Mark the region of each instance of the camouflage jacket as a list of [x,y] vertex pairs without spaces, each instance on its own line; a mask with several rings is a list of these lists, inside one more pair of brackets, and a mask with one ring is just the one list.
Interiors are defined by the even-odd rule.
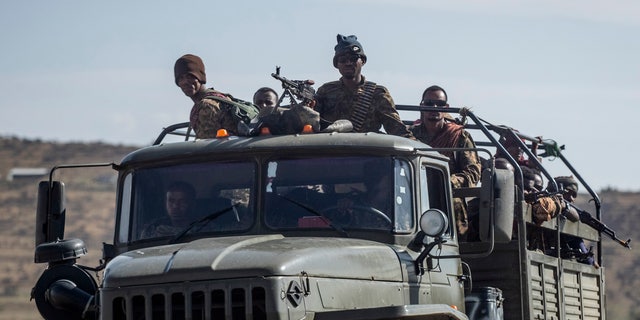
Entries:
[[228,97],[228,94],[221,93],[212,89],[208,89],[197,93],[196,97],[198,101],[191,109],[190,118],[190,125],[196,133],[196,138],[201,139],[214,138],[219,129],[226,129],[230,135],[237,135],[239,119],[231,114],[228,109],[224,107],[224,103],[221,103],[213,99],[206,98],[205,95],[210,94],[215,94],[221,97]]
[[[453,188],[468,187],[476,186],[480,178],[481,166],[479,158],[476,151],[458,151],[454,152],[442,152],[451,159],[449,161],[449,166],[451,173],[451,180]],[[421,124],[414,124],[410,129],[415,138],[429,145],[440,135],[447,132],[443,129],[437,136],[429,136],[426,129]],[[446,146],[431,146],[435,147],[468,148],[477,148],[471,136],[466,130],[462,130],[462,132],[454,145]],[[456,125],[449,122],[448,125]]]
[[[326,83],[319,88],[316,95],[317,104],[314,109],[320,113],[322,121],[332,123],[337,120],[344,119],[352,120],[351,117],[353,111],[358,102],[359,93],[364,91],[364,76],[362,83],[356,90],[352,90],[343,84],[341,80]],[[401,120],[389,91],[384,86],[376,85],[369,110],[369,115],[361,128],[363,132],[377,132],[384,126],[385,131],[390,134],[412,138],[411,134]]]

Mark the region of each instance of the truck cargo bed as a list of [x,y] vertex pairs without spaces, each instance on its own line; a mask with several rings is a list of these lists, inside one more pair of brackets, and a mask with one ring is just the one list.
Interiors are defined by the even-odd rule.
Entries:
[[[504,319],[605,319],[604,302],[604,268],[599,268],[569,260],[560,259],[534,251],[520,249],[518,241],[514,240],[506,244],[496,244],[494,251],[489,256],[482,258],[468,258],[464,261],[470,265],[472,277],[473,288],[488,287],[500,288],[504,299]],[[465,247],[474,247],[474,243],[463,243],[461,245],[463,252]]]

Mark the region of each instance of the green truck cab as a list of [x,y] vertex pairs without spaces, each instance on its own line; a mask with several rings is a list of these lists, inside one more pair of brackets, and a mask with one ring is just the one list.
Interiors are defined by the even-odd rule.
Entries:
[[[35,262],[48,264],[31,293],[42,316],[47,319],[520,319],[604,319],[604,269],[527,249],[527,234],[534,228],[580,236],[599,245],[599,233],[579,222],[567,224],[558,219],[540,226],[531,224],[531,206],[524,201],[513,172],[491,165],[495,148],[502,148],[494,132],[508,130],[485,124],[466,110],[465,118],[475,121],[466,128],[482,133],[476,151],[491,164],[483,166],[481,182],[476,188],[451,189],[447,157],[419,141],[378,133],[325,133],[190,140],[183,123],[165,129],[153,145],[134,151],[117,164],[60,165],[52,170],[49,181],[40,182],[37,214]],[[103,245],[103,264],[90,268],[79,263],[86,250],[81,239],[64,239],[65,201],[63,182],[53,180],[54,170],[110,165],[118,174],[114,241]],[[476,201],[479,240],[462,242],[455,228],[454,196]],[[167,212],[167,189],[176,182],[189,184],[194,191],[188,205],[188,224],[174,225]],[[170,133],[184,141],[162,142]],[[99,281],[90,273],[101,272]]]

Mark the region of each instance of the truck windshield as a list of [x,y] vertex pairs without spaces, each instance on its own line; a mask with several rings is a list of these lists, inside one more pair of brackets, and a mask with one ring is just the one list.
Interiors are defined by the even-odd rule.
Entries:
[[[235,232],[249,229],[254,223],[253,197],[256,173],[256,165],[252,162],[210,162],[140,169],[132,173],[131,201],[130,206],[130,220],[131,240],[158,238],[171,238],[185,232],[181,237],[201,233],[218,233]],[[123,215],[122,219],[126,219],[128,209],[123,206]]]
[[339,230],[356,229],[393,231],[400,232],[410,230],[414,224],[411,196],[410,166],[406,161],[396,160],[389,157],[333,157],[321,158],[278,159],[268,163],[268,181],[265,187],[265,216],[268,227],[275,229],[332,228]]

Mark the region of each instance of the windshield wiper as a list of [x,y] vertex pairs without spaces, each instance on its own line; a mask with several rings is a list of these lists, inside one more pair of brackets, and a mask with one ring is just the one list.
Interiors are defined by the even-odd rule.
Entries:
[[348,233],[341,227],[340,226],[333,223],[333,221],[327,217],[317,210],[303,203],[299,202],[295,200],[282,195],[277,195],[280,197],[300,207],[317,216],[321,217],[327,221],[328,221],[328,226],[338,232],[342,235],[346,237],[349,237]]
[[212,213],[200,219],[193,222],[186,227],[180,232],[170,239],[168,243],[173,245],[183,238],[188,232],[192,230],[195,226],[200,225],[200,227],[198,230],[202,228],[214,220],[231,210],[235,211],[235,216],[239,223],[239,217],[237,213],[236,208],[240,203],[235,203],[230,206],[218,211]]

